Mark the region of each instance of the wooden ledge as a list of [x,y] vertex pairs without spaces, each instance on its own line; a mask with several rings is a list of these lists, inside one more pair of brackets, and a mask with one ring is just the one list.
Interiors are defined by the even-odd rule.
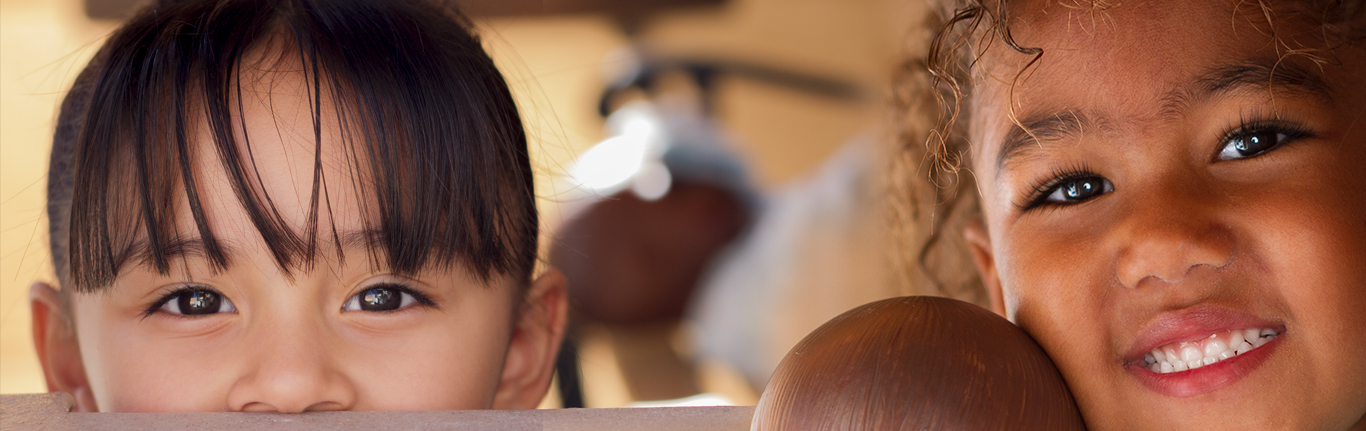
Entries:
[[536,410],[402,411],[352,412],[327,412],[292,414],[266,413],[72,413],[72,398],[65,393],[0,395],[0,430],[81,430],[85,429],[128,430],[198,429],[203,430],[252,429],[327,430],[343,428],[350,429],[539,430],[571,431],[630,430],[690,431],[695,430],[741,431],[749,429],[754,407],[682,407]]

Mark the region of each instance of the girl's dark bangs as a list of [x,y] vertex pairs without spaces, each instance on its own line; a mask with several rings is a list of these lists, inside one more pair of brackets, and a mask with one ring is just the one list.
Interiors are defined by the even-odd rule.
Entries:
[[[318,223],[320,213],[332,211],[326,184],[349,183],[360,199],[370,263],[401,274],[462,264],[483,280],[498,273],[526,277],[534,265],[538,224],[525,135],[510,92],[466,20],[452,9],[419,1],[341,0],[231,0],[227,1],[165,1],[146,8],[112,36],[74,86],[63,106],[54,146],[49,188],[54,260],[78,291],[91,291],[108,285],[127,264],[144,264],[169,274],[171,259],[190,253],[201,254],[218,271],[230,266],[232,257],[213,233],[202,205],[199,170],[191,162],[198,151],[219,156],[232,190],[282,270],[310,269],[322,250],[336,250],[340,259],[345,235]],[[301,63],[308,86],[316,144],[307,221],[302,233],[291,229],[274,206],[255,167],[250,140],[234,137],[233,126],[243,128],[240,75],[246,57],[263,49],[269,58]],[[323,103],[330,98],[341,129],[351,178],[327,178],[321,157]],[[197,232],[177,232],[175,220],[177,200],[186,200]],[[212,142],[191,142],[194,124],[205,124]]]

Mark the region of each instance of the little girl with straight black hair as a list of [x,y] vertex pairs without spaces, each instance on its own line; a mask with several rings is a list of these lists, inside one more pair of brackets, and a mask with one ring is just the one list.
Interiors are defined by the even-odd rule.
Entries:
[[79,77],[61,107],[50,163],[48,197],[51,248],[60,287],[38,282],[31,290],[35,342],[50,390],[71,392],[82,411],[281,411],[500,408],[534,408],[547,390],[565,319],[564,281],[553,269],[534,279],[538,226],[526,137],[507,86],[466,19],[450,6],[426,0],[182,0],[150,4],[112,35]]

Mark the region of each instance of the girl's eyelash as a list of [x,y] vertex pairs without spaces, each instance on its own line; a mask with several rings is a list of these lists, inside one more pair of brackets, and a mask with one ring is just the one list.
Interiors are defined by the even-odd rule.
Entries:
[[1064,205],[1050,202],[1046,200],[1050,193],[1059,186],[1069,181],[1085,178],[1100,176],[1084,164],[1078,164],[1060,168],[1055,168],[1051,174],[1036,181],[1030,186],[1023,199],[1013,205],[1022,212],[1041,207]]
[[[211,292],[221,297],[225,297],[221,292],[208,286],[200,284],[186,284],[178,287],[164,294],[155,301],[141,313],[144,319],[155,314],[168,302],[176,299],[180,294],[198,291],[206,291]],[[178,318],[195,318],[200,316],[196,316],[181,314],[163,313]]]

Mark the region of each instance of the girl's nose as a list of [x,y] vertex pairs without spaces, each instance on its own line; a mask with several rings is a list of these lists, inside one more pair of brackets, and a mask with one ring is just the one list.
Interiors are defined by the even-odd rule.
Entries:
[[1175,283],[1181,281],[1193,270],[1201,266],[1220,268],[1227,264],[1232,257],[1234,240],[1232,233],[1227,226],[1219,222],[1217,197],[1201,192],[1197,188],[1176,186],[1149,192],[1133,205],[1114,231],[1112,239],[1117,241],[1117,278],[1125,287],[1136,288],[1149,283]]
[[356,390],[327,349],[325,331],[308,325],[271,325],[271,328],[259,328],[246,347],[251,358],[249,369],[233,386],[229,394],[229,405],[234,411],[295,413],[309,411],[331,411],[352,409],[356,400]]

